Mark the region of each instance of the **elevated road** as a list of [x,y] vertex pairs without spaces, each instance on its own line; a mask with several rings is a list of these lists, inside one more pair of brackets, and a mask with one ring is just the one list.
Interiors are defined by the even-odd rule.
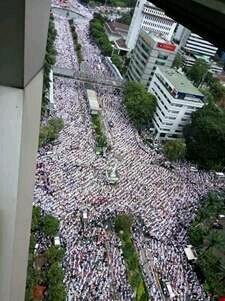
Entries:
[[166,14],[194,32],[200,35],[206,39],[210,41],[218,47],[225,50],[225,34],[224,36],[225,28],[225,1],[221,0],[149,0],[157,6],[165,10]]

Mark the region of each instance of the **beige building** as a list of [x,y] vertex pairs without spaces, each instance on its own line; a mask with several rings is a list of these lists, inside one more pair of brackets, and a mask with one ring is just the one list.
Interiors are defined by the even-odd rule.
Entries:
[[129,80],[137,81],[140,82],[148,89],[155,70],[159,66],[171,67],[176,55],[177,51],[177,46],[158,35],[151,33],[146,32],[141,30],[135,47],[131,55],[130,63],[128,67],[127,76]]

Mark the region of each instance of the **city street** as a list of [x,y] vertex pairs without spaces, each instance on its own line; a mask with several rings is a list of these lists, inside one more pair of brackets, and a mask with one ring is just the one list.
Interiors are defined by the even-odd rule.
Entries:
[[[133,300],[133,293],[127,281],[126,270],[118,239],[113,232],[105,228],[105,222],[119,213],[126,213],[143,222],[135,224],[138,229],[133,231],[134,242],[139,252],[141,265],[146,265],[144,276],[152,301],[165,300],[152,270],[157,270],[170,284],[178,296],[172,300],[206,300],[203,290],[185,256],[183,249],[187,242],[186,231],[202,196],[212,189],[218,189],[223,185],[216,181],[213,176],[203,171],[192,172],[189,164],[178,165],[172,170],[160,166],[159,162],[164,160],[163,156],[145,146],[130,123],[121,105],[122,97],[114,93],[115,88],[102,85],[95,86],[99,102],[102,106],[102,117],[111,148],[104,157],[95,155],[95,142],[85,90],[85,84],[72,79],[54,76],[54,96],[55,108],[50,115],[63,118],[65,125],[55,145],[48,145],[40,149],[37,158],[36,183],[34,193],[34,203],[60,219],[60,237],[67,251],[63,264],[65,272],[65,285],[68,292],[69,300],[90,301]],[[112,75],[103,62],[104,60],[99,50],[90,39],[88,30],[92,12],[74,0],[70,0],[70,9],[82,13],[86,18],[75,20],[78,40],[82,47],[83,58],[89,66],[93,77],[97,77],[99,73],[107,79],[111,79]],[[54,15],[57,32],[56,47],[58,53],[55,67],[78,71],[79,67],[74,49],[67,16]],[[107,183],[106,172],[116,159],[119,182],[114,186]],[[87,219],[82,227],[81,216],[87,210]],[[148,239],[143,235],[139,235],[142,231],[148,234]],[[60,5],[58,1],[54,0],[54,5]],[[110,121],[114,126],[108,126]]]

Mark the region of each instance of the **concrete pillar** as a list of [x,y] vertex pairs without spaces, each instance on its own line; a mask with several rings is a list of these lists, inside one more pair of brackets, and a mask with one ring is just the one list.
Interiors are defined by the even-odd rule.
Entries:
[[0,152],[0,275],[0,301],[23,301],[24,299],[30,228],[35,165],[38,142],[43,76],[43,65],[47,38],[50,4],[50,0],[9,0],[0,2],[0,38],[1,42],[0,51]]
[[0,86],[0,133],[1,137],[0,158],[0,247],[0,295],[2,301],[17,301],[24,300],[24,286],[26,278],[27,258],[27,254],[29,243],[29,237],[31,217],[35,162],[38,143],[42,87],[43,77],[41,70],[35,77],[24,89],[20,89],[2,86]]

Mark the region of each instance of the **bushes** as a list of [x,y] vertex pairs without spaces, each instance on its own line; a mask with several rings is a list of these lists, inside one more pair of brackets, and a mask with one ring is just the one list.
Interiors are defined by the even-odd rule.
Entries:
[[111,44],[105,32],[104,25],[104,21],[103,17],[99,14],[96,14],[95,12],[94,17],[90,22],[90,33],[93,39],[96,43],[100,49],[103,55],[107,56],[111,56],[112,51],[113,49]]
[[186,149],[186,145],[184,141],[182,140],[176,139],[178,140],[174,140],[168,141],[164,144],[163,149],[165,155],[169,160],[173,161],[182,160],[185,156]]
[[57,53],[55,47],[55,41],[57,34],[54,23],[54,18],[52,14],[50,15],[49,24],[48,35],[47,42],[45,59],[44,64],[44,68],[43,85],[42,104],[41,112],[43,117],[46,110],[46,107],[49,101],[47,97],[48,91],[49,91],[50,81],[49,77],[52,66],[54,65],[56,61],[56,57]]
[[[188,231],[189,240],[196,248],[198,254],[197,269],[202,277],[206,291],[210,292],[217,296],[225,295],[225,259],[224,255],[225,239],[224,233],[225,229],[224,221],[218,219],[218,214],[224,214],[225,210],[225,194],[220,194],[210,193],[199,210]],[[215,225],[220,225],[221,229],[215,228]]]
[[101,122],[100,118],[98,114],[91,116],[92,121],[92,125],[95,131],[96,141],[96,147],[106,147],[107,145],[107,141],[106,137],[103,132],[101,128]]
[[71,33],[72,35],[74,46],[75,51],[76,51],[78,61],[79,65],[83,60],[81,44],[78,43],[78,36],[76,32],[75,25],[74,27],[73,19],[70,19],[69,21]]
[[132,218],[126,215],[118,215],[115,220],[115,231],[121,240],[122,246],[123,255],[127,266],[128,280],[133,289],[135,293],[135,301],[147,301],[149,300],[147,288],[146,288],[141,270],[139,263],[138,256],[134,247],[132,239],[131,230],[130,230],[132,223]]
[[56,138],[57,139],[59,133],[62,129],[64,127],[64,123],[62,118],[53,118],[51,119],[50,119],[47,126],[43,126],[40,128],[39,139],[39,146],[44,146],[45,144],[53,142]]
[[[38,207],[33,207],[32,216],[31,236],[30,239],[29,256],[27,272],[27,281],[26,286],[25,301],[34,301],[33,290],[34,288],[40,285],[46,289],[47,293],[44,299],[46,301],[64,301],[66,298],[66,294],[65,289],[63,285],[63,271],[61,267],[61,262],[65,252],[61,247],[57,247],[53,245],[54,237],[57,234],[59,226],[59,221],[55,217],[48,215],[44,215]],[[38,241],[41,233],[44,237],[45,241],[47,241],[45,249],[39,254],[35,250],[35,246]]]

